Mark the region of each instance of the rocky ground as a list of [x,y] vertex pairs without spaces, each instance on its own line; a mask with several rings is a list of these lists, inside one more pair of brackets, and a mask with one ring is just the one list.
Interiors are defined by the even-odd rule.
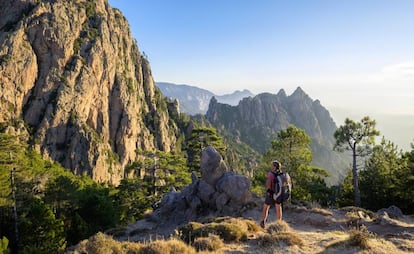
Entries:
[[[263,247],[260,243],[260,238],[268,233],[266,229],[250,234],[246,241],[236,242],[227,242],[219,253],[414,253],[414,217],[400,214],[390,216],[391,212],[383,212],[375,213],[358,208],[352,207],[340,209],[325,209],[299,205],[286,205],[284,211],[284,220],[290,227],[290,232],[302,240],[302,246],[288,244],[282,241],[276,242],[272,245]],[[128,226],[125,233],[130,237],[122,237],[118,240],[125,241],[125,240],[147,242],[157,239],[167,239],[175,234],[176,230],[180,225],[173,224],[174,222],[159,224],[155,221],[151,221],[151,215],[147,218]],[[350,230],[355,229],[366,230],[368,237],[368,249],[349,244]],[[240,217],[252,219],[259,225],[261,214],[260,199],[257,199],[257,206],[244,212]],[[269,211],[268,227],[274,222],[275,214],[274,209]],[[387,210],[393,210],[392,206]]]

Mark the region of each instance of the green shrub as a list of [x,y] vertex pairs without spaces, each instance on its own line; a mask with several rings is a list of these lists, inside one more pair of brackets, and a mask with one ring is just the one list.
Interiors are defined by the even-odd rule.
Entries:
[[7,238],[3,236],[1,240],[0,238],[0,253],[6,254],[10,253],[9,252],[8,246],[9,242]]

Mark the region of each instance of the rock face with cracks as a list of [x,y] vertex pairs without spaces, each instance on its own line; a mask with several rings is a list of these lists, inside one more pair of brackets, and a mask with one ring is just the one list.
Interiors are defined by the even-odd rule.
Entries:
[[34,140],[33,146],[45,158],[59,163],[77,175],[87,174],[99,182],[107,182],[117,185],[125,176],[125,167],[139,157],[135,151],[142,150],[151,150],[174,151],[177,141],[177,126],[171,119],[170,114],[179,114],[169,110],[162,100],[161,92],[155,87],[149,62],[141,52],[131,34],[128,23],[120,11],[111,7],[106,0],[97,0],[93,1],[79,0],[68,1],[62,0],[46,1],[26,0],[0,0],[0,123],[21,120],[29,127]]

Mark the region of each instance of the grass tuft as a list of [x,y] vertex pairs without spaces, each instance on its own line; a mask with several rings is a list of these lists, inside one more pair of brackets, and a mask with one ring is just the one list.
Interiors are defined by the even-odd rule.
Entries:
[[349,232],[349,244],[353,246],[358,246],[364,249],[368,249],[370,248],[369,243],[369,239],[373,237],[374,237],[373,233],[369,232],[366,226],[362,225],[359,230],[357,229],[351,229]]
[[139,243],[125,242],[122,243],[114,240],[111,236],[106,235],[100,232],[86,240],[81,241],[78,245],[70,249],[65,253],[69,254],[80,253],[116,253],[139,253],[144,245]]
[[247,239],[249,232],[259,232],[260,228],[256,225],[254,221],[247,219],[227,217],[220,217],[216,218],[210,218],[202,224],[197,222],[191,222],[184,226],[179,229],[181,239],[188,243],[192,243],[196,239],[200,237],[206,237],[210,235],[210,234],[217,235],[223,240],[229,242],[236,242],[248,240]]
[[158,240],[151,242],[142,248],[141,249],[138,253],[141,254],[190,254],[194,254],[197,252],[196,251],[193,247],[188,245],[179,239],[172,238],[168,240]]
[[207,251],[216,252],[220,250],[223,246],[224,244],[222,240],[219,236],[215,235],[210,235],[207,237],[202,237],[198,238],[194,241],[193,245],[198,252],[201,251]]
[[267,230],[268,233],[271,234],[276,234],[282,232],[287,232],[291,231],[291,229],[289,225],[284,221],[282,220],[278,220],[268,225]]

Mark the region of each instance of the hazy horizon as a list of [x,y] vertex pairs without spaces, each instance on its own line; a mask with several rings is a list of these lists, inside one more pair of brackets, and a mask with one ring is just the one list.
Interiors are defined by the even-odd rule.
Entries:
[[[193,1],[187,0],[169,1],[161,0],[143,1],[109,0],[110,5],[121,10],[129,22],[133,35],[137,40],[140,50],[146,54],[150,61],[155,81],[194,85],[219,95],[247,89],[256,94],[263,92],[277,93],[282,88],[289,95],[299,86],[314,99],[320,100],[322,105],[329,110],[337,125],[342,125],[341,111],[349,112],[349,117],[359,121],[365,114],[375,119],[382,134],[405,150],[409,149],[414,135],[401,137],[401,130],[411,130],[414,126],[414,33],[410,32],[414,26],[414,1],[404,0],[387,1],[383,0],[340,0],[336,1],[320,0],[308,1],[304,0],[290,1],[267,0],[255,1],[240,0],[236,1]],[[391,120],[386,120],[388,115],[396,117],[398,126],[393,126]]]

